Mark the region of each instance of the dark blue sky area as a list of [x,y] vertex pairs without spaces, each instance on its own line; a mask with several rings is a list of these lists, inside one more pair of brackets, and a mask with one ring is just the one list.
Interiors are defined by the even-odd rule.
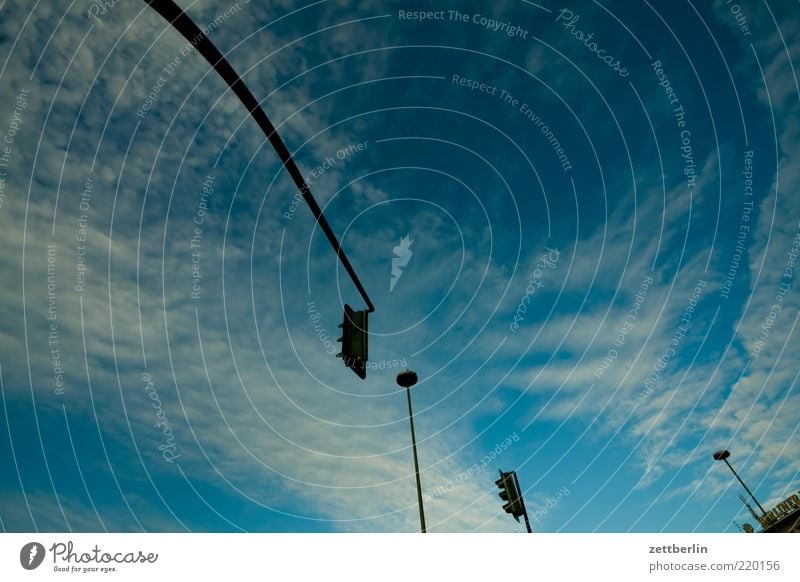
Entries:
[[0,524],[5,531],[249,531],[282,532],[416,531],[419,525],[405,395],[394,382],[398,371],[411,367],[421,378],[412,393],[428,531],[521,531],[503,510],[494,483],[498,470],[516,470],[536,532],[722,532],[754,520],[737,498],[739,486],[711,454],[722,448],[766,507],[798,490],[797,259],[800,248],[798,133],[800,22],[793,2],[441,2],[180,2],[245,81],[282,137],[375,305],[370,321],[370,359],[363,382],[334,357],[344,303],[363,310],[364,303],[267,139],[231,90],[189,43],[142,1],[124,0],[111,4],[3,5],[0,9],[0,232],[5,290],[0,308],[2,402]]

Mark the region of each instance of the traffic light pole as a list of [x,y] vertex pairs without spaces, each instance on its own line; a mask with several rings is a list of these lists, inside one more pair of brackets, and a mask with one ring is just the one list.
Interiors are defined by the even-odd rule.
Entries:
[[524,502],[524,500],[517,476],[516,471],[513,472],[515,484],[519,496],[519,500],[521,505],[526,526],[527,529],[527,533],[532,533],[532,530],[527,512]]
[[275,128],[253,95],[233,68],[210,40],[184,12],[171,0],[143,0],[155,10],[189,41],[217,72],[233,91],[262,130],[275,150],[337,255],[368,307],[367,312],[375,312],[374,307],[338,240],[333,232],[288,149],[278,134]]

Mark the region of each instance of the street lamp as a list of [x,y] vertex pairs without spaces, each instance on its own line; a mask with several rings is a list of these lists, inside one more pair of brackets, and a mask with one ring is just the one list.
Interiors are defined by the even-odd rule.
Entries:
[[766,512],[750,490],[736,472],[727,460],[731,454],[728,450],[721,450],[714,453],[713,456],[714,460],[718,461],[721,460],[725,462],[725,463],[733,473],[750,496],[755,502],[762,511],[762,515],[766,515]]
[[416,373],[410,370],[404,370],[398,374],[396,380],[398,385],[406,388],[409,414],[413,454],[417,490],[421,529],[421,533],[426,533],[420,478],[414,426],[411,400],[410,387],[414,386],[417,382],[418,378]]

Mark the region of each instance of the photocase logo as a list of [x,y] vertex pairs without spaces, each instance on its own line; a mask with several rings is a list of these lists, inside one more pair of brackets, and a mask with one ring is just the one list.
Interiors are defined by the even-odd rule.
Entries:
[[40,566],[45,557],[45,549],[43,545],[37,542],[30,542],[23,546],[20,552],[20,562],[23,568],[27,570],[33,570]]
[[396,284],[402,275],[403,273],[403,268],[407,266],[413,254],[410,248],[414,241],[408,235],[401,238],[399,245],[394,247],[393,250],[395,256],[392,259],[392,267],[390,285],[390,292],[392,292]]

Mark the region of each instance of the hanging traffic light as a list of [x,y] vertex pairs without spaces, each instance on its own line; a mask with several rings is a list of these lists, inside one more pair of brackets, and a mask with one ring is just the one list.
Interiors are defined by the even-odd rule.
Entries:
[[341,352],[336,355],[342,358],[346,366],[351,369],[362,379],[366,379],[366,363],[368,359],[368,310],[354,311],[349,305],[345,304],[344,309],[343,322],[339,326],[342,330],[342,336],[336,340],[342,343]]
[[519,523],[519,517],[523,515],[524,511],[520,496],[515,483],[514,472],[504,472],[500,470],[500,479],[495,482],[500,489],[499,497],[507,503],[502,506],[506,513],[510,513]]

